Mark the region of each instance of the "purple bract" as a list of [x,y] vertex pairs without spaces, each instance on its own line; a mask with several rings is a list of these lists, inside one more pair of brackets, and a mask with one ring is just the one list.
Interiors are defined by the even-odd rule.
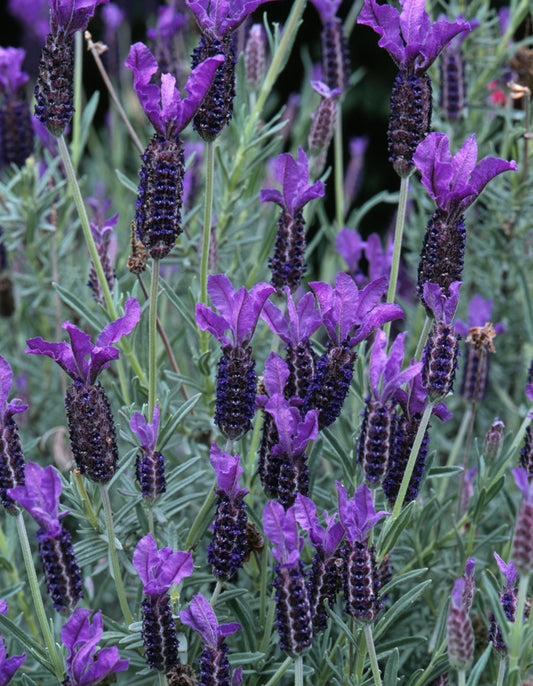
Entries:
[[504,576],[506,581],[506,589],[512,589],[518,581],[519,576],[514,563],[512,559],[507,565],[504,561],[497,553],[493,553],[495,558],[498,566],[500,570]]
[[339,516],[345,532],[347,540],[351,543],[357,542],[364,542],[370,531],[377,522],[384,516],[388,516],[391,514],[385,511],[376,512],[373,504],[372,493],[366,484],[362,484],[356,491],[354,497],[349,501],[345,487],[337,481],[336,483],[339,503]]
[[52,32],[56,34],[62,34],[65,36],[73,35],[76,31],[83,31],[94,14],[96,6],[109,2],[109,0],[49,0],[50,4],[50,20]]
[[29,406],[16,398],[11,400],[11,402],[7,402],[8,396],[12,386],[13,374],[9,363],[0,355],[0,426],[5,425],[8,420],[15,414],[25,411]]
[[179,551],[174,552],[171,547],[157,548],[157,544],[151,533],[141,539],[137,545],[133,557],[133,565],[140,577],[143,584],[143,592],[148,595],[155,596],[160,596],[166,593],[174,583],[178,583],[184,578],[191,575],[193,571],[193,565],[192,554]]
[[459,293],[462,282],[457,281],[450,284],[449,289],[450,294],[448,298],[439,285],[432,283],[424,283],[424,301],[433,314],[436,321],[449,325],[452,321],[456,310],[459,297]]
[[211,447],[210,454],[210,460],[216,474],[218,488],[222,490],[232,501],[247,494],[249,490],[239,488],[238,479],[243,474],[243,469],[240,465],[240,456],[227,453],[221,449],[215,441]]
[[153,452],[155,449],[159,424],[160,413],[158,404],[156,404],[154,408],[152,421],[150,424],[142,414],[138,412],[133,415],[130,421],[130,428],[138,437],[141,447],[145,449],[148,452]]
[[[471,299],[468,310],[468,322],[466,323],[460,320],[455,320],[455,328],[457,332],[466,337],[472,327],[482,327],[487,323],[491,321],[491,315],[493,303],[492,299],[485,300],[482,296],[476,294]],[[505,325],[501,322],[494,325],[494,330],[497,335],[505,331]]]
[[335,17],[342,0],[312,0],[313,4],[319,13],[322,20],[323,24],[333,21]]
[[318,328],[322,321],[320,313],[315,307],[315,299],[312,293],[307,293],[301,297],[296,305],[288,287],[284,287],[287,298],[287,309],[286,313],[269,301],[265,302],[261,317],[268,325],[272,331],[276,334],[287,344],[297,345],[303,338],[309,338]]
[[331,516],[325,511],[326,527],[320,526],[316,512],[316,507],[311,499],[299,493],[298,492],[294,506],[296,522],[307,532],[311,543],[315,548],[323,552],[326,558],[331,556],[337,548],[344,534],[344,528],[340,521],[336,521],[338,514]]
[[253,12],[262,4],[269,0],[186,0],[187,4],[193,13],[201,31],[213,39],[221,39],[229,34],[233,31]]
[[281,567],[291,568],[297,564],[300,558],[300,553],[304,545],[304,539],[298,533],[298,528],[296,518],[296,511],[294,506],[289,507],[286,512],[282,505],[276,501],[268,501],[264,508],[263,517],[263,526],[265,535],[268,537],[272,545],[272,553],[275,559],[280,563]]
[[21,48],[8,47],[6,48],[0,47],[0,92],[6,96],[12,97],[16,95],[18,90],[28,81],[28,74],[22,71],[21,67],[25,57],[25,50]]
[[30,514],[41,527],[53,536],[58,534],[61,528],[60,519],[68,513],[68,510],[59,514],[59,503],[62,487],[60,478],[53,466],[49,465],[45,468],[29,461],[25,468],[25,484],[7,490],[9,496],[27,510]]
[[371,389],[374,398],[379,400],[383,403],[393,396],[396,391],[404,384],[409,382],[421,372],[423,364],[412,362],[402,373],[401,368],[403,363],[404,345],[406,333],[399,334],[390,347],[390,354],[387,356],[387,335],[381,330],[377,330],[370,360],[369,372]]
[[180,618],[183,623],[191,627],[200,634],[206,646],[214,650],[218,649],[223,639],[241,629],[240,624],[234,622],[225,624],[219,624],[214,611],[209,603],[200,592],[191,601],[189,608],[180,612]]

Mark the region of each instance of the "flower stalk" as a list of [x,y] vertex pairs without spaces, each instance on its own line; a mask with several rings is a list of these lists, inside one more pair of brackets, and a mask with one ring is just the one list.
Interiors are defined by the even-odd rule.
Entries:
[[[396,295],[396,291],[403,238],[405,222],[408,193],[409,177],[401,177],[400,190],[397,215],[396,220],[394,238],[394,249],[386,303],[393,303]],[[390,330],[390,322],[385,324],[385,331],[388,337]]]
[[154,258],[152,264],[151,286],[150,293],[149,328],[149,382],[148,405],[148,417],[152,418],[156,402],[157,386],[157,305],[159,272],[159,265],[160,259]]
[[[204,219],[200,273],[200,298],[199,302],[207,304],[207,284],[208,274],[209,252],[211,231],[213,200],[214,174],[214,162],[215,140],[205,142],[206,156],[206,174],[205,189],[204,212]],[[209,337],[207,331],[202,331],[200,341],[200,349],[202,354],[206,353],[209,348]]]
[[364,631],[365,635],[368,653],[370,659],[371,667],[374,679],[375,686],[381,686],[382,682],[373,638],[372,627],[371,623],[364,626]]

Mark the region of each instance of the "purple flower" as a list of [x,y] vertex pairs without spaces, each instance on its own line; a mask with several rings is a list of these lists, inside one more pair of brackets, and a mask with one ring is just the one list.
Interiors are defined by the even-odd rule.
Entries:
[[304,541],[303,537],[299,536],[296,517],[296,510],[294,506],[290,507],[286,512],[281,504],[275,501],[269,501],[265,506],[263,514],[263,524],[264,532],[272,544],[272,554],[282,567],[290,568],[295,566],[298,562],[300,558],[300,553],[304,545]]
[[17,670],[24,662],[26,658],[26,654],[18,655],[7,657],[4,642],[0,636],[0,683],[6,686],[10,681]]
[[176,9],[175,4],[168,6],[158,6],[157,29],[147,28],[147,35],[150,40],[155,42],[159,40],[168,44],[176,35],[187,22],[187,17]]
[[486,157],[476,164],[477,156],[477,147],[475,135],[470,136],[454,156],[450,154],[448,135],[436,132],[428,135],[426,139],[420,143],[413,157],[413,162],[422,174],[422,182],[431,196],[436,202],[439,209],[445,212],[449,221],[462,214],[479,196],[488,182],[501,173],[510,170],[517,171],[517,164],[513,161],[509,162],[496,157]]
[[400,387],[411,380],[421,372],[422,363],[411,362],[405,370],[401,371],[404,354],[404,346],[406,333],[399,334],[391,345],[390,354],[387,356],[387,338],[383,330],[377,330],[371,356],[369,373],[371,390],[374,398],[384,402],[393,396]]
[[[103,209],[99,200],[95,198],[88,198],[87,202],[92,208],[95,214],[94,221],[90,221],[90,226],[100,260],[109,289],[113,291],[115,277],[114,266],[117,249],[117,240],[115,235],[114,228],[118,221],[118,212],[106,219],[103,215]],[[93,292],[93,296],[97,302],[103,303],[104,299],[102,290],[97,276],[95,267],[92,261],[91,262],[88,285]],[[108,205],[110,201],[102,204]]]
[[312,293],[307,293],[302,296],[296,305],[288,287],[284,289],[287,297],[287,312],[283,311],[271,302],[266,300],[260,317],[269,325],[272,332],[276,334],[288,345],[296,345],[306,338],[310,337],[318,328],[322,321],[320,313],[315,307],[315,299]]
[[470,24],[462,19],[457,19],[453,22],[442,20],[432,23],[428,14],[425,10],[425,0],[403,0],[401,12],[389,5],[380,5],[374,0],[365,0],[357,22],[368,26],[381,36],[378,44],[387,50],[397,65],[402,70],[419,74],[427,71],[442,50],[458,33],[471,30]]
[[130,52],[126,61],[126,66],[132,69],[134,78],[134,89],[145,112],[157,132],[166,139],[170,139],[178,135],[192,119],[211,85],[211,81],[216,70],[223,60],[223,56],[217,56],[206,59],[192,71],[185,86],[187,97],[182,99],[175,85],[177,80],[170,74],[161,74],[161,87],[149,82],[158,70],[158,62],[144,43],[138,42],[131,46]]
[[131,332],[140,319],[140,306],[136,298],[128,298],[125,305],[125,315],[105,326],[96,339],[96,344],[92,343],[89,335],[79,329],[68,321],[64,322],[62,326],[68,333],[70,337],[70,343],[62,342],[48,342],[39,337],[27,340],[26,353],[46,355],[55,360],[72,379],[81,381],[88,385],[94,384],[99,373],[104,369],[108,367],[111,360],[118,359],[119,351],[114,345],[121,337]]
[[61,528],[60,517],[66,516],[67,511],[59,515],[59,500],[62,488],[61,481],[54,467],[50,465],[45,468],[31,462],[27,462],[25,470],[25,483],[9,490],[9,495],[28,511],[38,524],[52,535],[57,534]]
[[206,646],[212,649],[218,649],[224,638],[232,634],[241,629],[240,625],[234,622],[226,624],[219,624],[215,614],[211,606],[200,592],[192,600],[188,609],[180,611],[180,618],[183,623],[191,627],[199,633]]
[[109,2],[109,0],[50,0],[50,18],[51,28],[53,33],[62,35],[65,37],[73,35],[77,31],[83,31],[94,14],[96,6]]
[[281,192],[275,189],[263,189],[260,194],[261,202],[271,201],[277,203],[287,214],[294,216],[309,200],[324,196],[324,185],[321,180],[309,185],[309,167],[307,157],[301,145],[298,150],[297,159],[293,158],[289,153],[284,153],[278,156],[276,166],[276,177],[282,188]]
[[514,563],[512,559],[507,565],[504,561],[497,553],[493,553],[495,558],[498,566],[500,570],[504,576],[506,583],[506,590],[512,589],[518,581],[519,576]]
[[337,250],[345,261],[350,275],[359,283],[361,279],[358,272],[359,263],[367,244],[362,238],[360,234],[355,229],[342,228],[337,235],[335,243]]
[[98,649],[98,643],[101,638],[103,631],[101,610],[93,614],[91,610],[79,608],[62,628],[61,635],[63,644],[67,647],[68,653],[66,660],[68,683],[72,686],[95,686],[107,677],[117,672],[127,670],[129,665],[129,659],[121,660],[116,646]]
[[431,311],[436,322],[442,323],[448,326],[451,325],[458,303],[460,288],[462,284],[458,281],[451,284],[449,288],[450,294],[448,297],[438,284],[428,283],[424,284],[424,300]]
[[141,449],[137,456],[136,463],[136,476],[140,486],[143,497],[150,502],[154,502],[166,489],[164,456],[160,452],[155,450],[159,423],[159,405],[155,404],[152,420],[150,424],[141,413],[135,413],[130,420],[130,428],[138,437]]
[[219,39],[223,38],[232,32],[253,12],[262,4],[269,0],[186,0],[187,4],[193,13],[200,29],[202,32],[212,38]]
[[22,71],[22,63],[25,57],[25,50],[21,48],[8,47],[4,48],[0,47],[0,92],[6,97],[11,99],[17,96],[19,90],[28,80],[28,74]]
[[353,498],[348,501],[346,489],[340,482],[336,482],[339,502],[339,512],[340,520],[343,526],[346,538],[350,543],[359,542],[364,542],[370,531],[383,516],[389,516],[390,513],[383,511],[376,512],[373,504],[372,493],[366,484],[362,484],[357,490]]
[[344,534],[344,529],[342,523],[337,521],[337,513],[330,517],[325,510],[326,527],[320,526],[316,511],[316,507],[312,500],[305,496],[298,494],[294,506],[296,520],[303,530],[307,532],[311,543],[316,549],[322,551],[326,557],[331,556],[337,548]]
[[125,19],[125,13],[115,2],[111,2],[102,8],[102,18],[104,22],[106,30],[106,36],[117,31]]
[[137,543],[133,558],[133,565],[140,577],[143,584],[143,592],[148,595],[157,597],[167,593],[173,583],[179,583],[184,578],[191,575],[193,571],[193,565],[192,554],[179,551],[174,552],[171,547],[157,548],[157,543],[150,532]]
[[456,580],[451,597],[451,601],[447,617],[447,627],[448,657],[450,665],[458,670],[463,670],[467,669],[471,662],[473,657],[474,645],[474,636],[472,626],[464,600],[465,587],[466,583],[464,578],[462,577]]

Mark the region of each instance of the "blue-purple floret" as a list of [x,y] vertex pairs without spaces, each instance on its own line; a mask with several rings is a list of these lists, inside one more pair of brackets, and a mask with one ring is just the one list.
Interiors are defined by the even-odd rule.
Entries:
[[177,632],[170,602],[170,596],[166,595],[158,596],[145,595],[141,603],[142,623],[141,633],[145,650],[144,656],[147,664],[154,669],[167,672],[179,663],[178,649],[179,645]]
[[83,597],[82,578],[80,569],[76,561],[70,533],[61,526],[58,532],[52,532],[42,528],[37,531],[36,536],[39,541],[39,550],[47,585],[47,591],[53,603],[54,608],[59,612],[69,614],[73,611],[78,601]]

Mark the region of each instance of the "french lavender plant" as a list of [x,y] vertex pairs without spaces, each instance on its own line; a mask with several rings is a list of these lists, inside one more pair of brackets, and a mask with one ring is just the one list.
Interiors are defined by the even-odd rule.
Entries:
[[105,326],[93,345],[90,335],[82,331],[68,321],[61,326],[69,333],[70,343],[62,342],[48,342],[39,337],[27,340],[26,353],[50,356],[73,380],[66,393],[65,404],[72,452],[80,473],[94,481],[104,483],[109,481],[114,474],[117,466],[118,452],[115,427],[109,399],[103,387],[97,378],[101,371],[109,366],[110,362],[119,357],[119,351],[114,345],[123,336],[131,332],[140,319],[140,306],[136,298],[128,298],[125,304],[125,315]]
[[9,165],[13,163],[20,167],[32,153],[34,137],[29,105],[24,93],[23,88],[29,77],[21,68],[25,57],[25,51],[21,48],[0,48],[0,165]]
[[119,672],[127,670],[129,665],[129,659],[120,659],[118,648],[114,646],[99,649],[98,645],[103,633],[102,613],[98,610],[95,614],[90,610],[83,608],[78,608],[62,628],[61,633],[62,643],[68,650],[66,660],[67,676],[63,682],[64,686],[91,686],[102,683],[106,680],[114,681],[116,677],[111,676]]
[[515,161],[510,162],[494,157],[486,157],[476,164],[477,158],[477,146],[475,135],[470,136],[454,156],[450,154],[448,137],[441,133],[431,133],[418,147],[413,157],[413,162],[422,175],[422,182],[437,205],[437,210],[429,221],[424,239],[418,270],[418,294],[422,301],[428,306],[424,299],[424,284],[429,283],[438,284],[447,296],[452,282],[460,281],[463,269],[466,234],[464,219],[464,213],[480,195],[486,185],[495,177],[503,172],[518,169]]
[[156,403],[153,414],[152,422],[148,422],[141,413],[136,413],[131,417],[130,428],[139,440],[140,450],[137,455],[135,468],[136,476],[143,497],[148,503],[153,504],[166,490],[165,465],[165,459],[162,453],[156,449],[160,415],[159,407]]
[[329,147],[334,135],[338,113],[337,101],[341,94],[340,88],[331,89],[324,83],[320,81],[311,81],[312,88],[322,97],[316,110],[312,115],[312,122],[308,139],[309,150],[314,157],[312,167],[314,174],[321,174],[325,165]]
[[44,468],[32,462],[27,462],[25,470],[25,484],[8,489],[8,496],[27,510],[40,527],[36,535],[39,542],[39,550],[47,585],[47,590],[55,609],[63,614],[70,615],[83,595],[81,572],[76,561],[70,533],[62,524],[61,520],[69,511],[59,513],[59,501],[62,489],[60,477],[52,466]]
[[[250,428],[255,409],[256,373],[254,361],[249,343],[255,330],[260,313],[265,301],[274,291],[273,287],[265,283],[259,283],[252,287],[249,292],[242,286],[237,292],[225,274],[209,275],[208,284],[208,294],[213,304],[221,314],[218,314],[202,303],[196,305],[196,321],[201,330],[208,330],[222,345],[222,353],[218,365],[215,423],[228,440],[236,440],[246,433]],[[225,335],[229,328],[230,336]]]
[[442,20],[432,23],[422,0],[406,0],[402,3],[401,12],[389,5],[380,5],[374,0],[365,0],[357,22],[370,27],[381,36],[378,44],[387,50],[399,69],[391,95],[388,141],[389,160],[400,177],[408,177],[413,170],[413,156],[418,146],[430,131],[432,104],[432,90],[428,70],[445,46],[459,33],[472,30],[470,24],[459,18],[453,22]]
[[304,255],[306,246],[305,223],[302,209],[309,201],[324,196],[324,185],[321,180],[309,185],[309,164],[304,150],[300,146],[296,160],[288,152],[278,156],[276,164],[276,177],[282,188],[281,192],[276,189],[263,189],[260,194],[261,202],[274,202],[280,206],[282,210],[278,225],[273,257],[268,260],[272,275],[271,282],[278,295],[282,295],[284,286],[288,286],[292,293],[297,289],[306,270]]
[[[515,622],[518,597],[518,589],[517,584],[519,576],[512,559],[508,564],[495,552],[494,557],[499,568],[505,579],[505,585],[502,592],[499,592],[499,598],[505,616],[509,622]],[[496,620],[494,613],[493,611],[490,615],[489,640],[492,644],[495,652],[503,659],[507,653],[507,648],[502,633],[501,629]]]
[[[114,227],[116,227],[118,220],[118,212],[106,219],[100,216],[101,213],[97,199],[88,199],[88,204],[92,204],[95,209],[95,221],[90,222],[90,226],[105,277],[110,291],[112,292],[116,277],[114,270],[114,264],[117,250],[116,237],[114,241]],[[104,303],[104,298],[93,261],[91,261],[88,284],[93,294],[94,299],[99,303]]]
[[10,364],[0,355],[0,501],[3,507],[11,514],[17,514],[17,509],[15,503],[7,493],[7,489],[13,488],[19,485],[24,485],[24,458],[18,428],[13,416],[26,410],[28,406],[18,399],[13,399],[8,403],[8,397],[12,387],[13,375]]
[[350,71],[350,65],[347,42],[341,19],[336,15],[342,0],[312,0],[321,18],[323,25],[321,36],[323,81],[331,89],[338,89],[343,93],[348,86]]
[[192,553],[178,551],[174,552],[171,547],[158,548],[154,536],[150,533],[138,542],[133,557],[133,565],[138,573],[143,585],[142,618],[142,634],[145,651],[145,660],[149,666],[160,671],[167,672],[179,663],[178,648],[178,637],[168,592],[172,584],[179,584],[182,579],[191,575],[193,571]]
[[462,577],[456,580],[451,596],[450,606],[448,612],[447,621],[448,660],[451,667],[461,672],[465,672],[471,664],[474,654],[474,635],[471,621],[469,615],[469,607],[465,601],[466,580]]
[[35,114],[38,120],[47,127],[48,131],[57,137],[63,134],[72,117],[74,110],[74,89],[73,84],[74,62],[74,34],[78,31],[83,31],[94,14],[97,6],[108,2],[110,0],[49,0],[50,8],[50,32],[47,36],[42,52],[39,67],[39,75],[35,89]]
[[141,157],[143,164],[140,171],[135,217],[137,236],[153,258],[160,259],[169,253],[182,229],[180,225],[183,185],[183,146],[179,134],[191,120],[209,89],[214,73],[224,59],[218,54],[198,63],[188,78],[185,88],[188,96],[182,99],[176,87],[176,79],[172,74],[162,73],[160,87],[150,81],[158,69],[157,60],[143,43],[138,42],[131,47],[126,64],[133,72],[134,88],[142,107],[154,128],[155,132]]

